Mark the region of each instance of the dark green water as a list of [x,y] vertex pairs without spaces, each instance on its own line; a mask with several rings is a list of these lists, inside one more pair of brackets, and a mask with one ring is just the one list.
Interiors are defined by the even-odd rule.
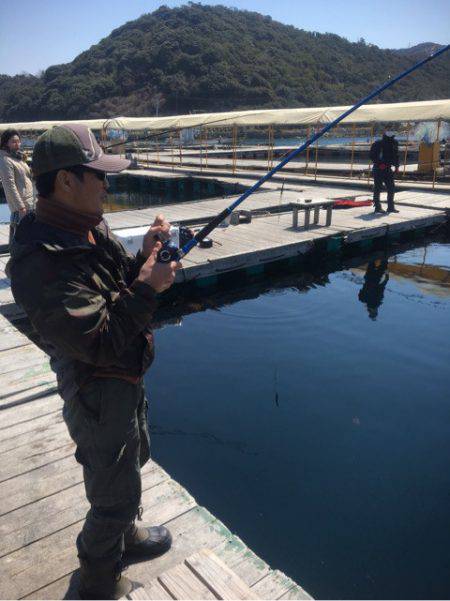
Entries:
[[368,257],[335,267],[333,271],[291,272],[236,283],[236,293],[227,288],[213,291],[206,300],[192,299],[180,310],[181,328],[170,324],[156,332],[157,358],[145,381],[151,402],[150,418],[154,459],[268,563],[291,576],[316,598],[449,598],[450,592],[450,244],[448,239],[408,249],[399,246],[389,257],[389,281],[371,265],[365,287]]

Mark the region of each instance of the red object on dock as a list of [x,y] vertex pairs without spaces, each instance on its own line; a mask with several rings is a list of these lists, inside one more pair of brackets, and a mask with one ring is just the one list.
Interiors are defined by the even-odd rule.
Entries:
[[352,198],[348,198],[336,199],[333,205],[333,208],[350,208],[355,207],[372,206],[373,203],[372,200],[355,200],[356,197]]

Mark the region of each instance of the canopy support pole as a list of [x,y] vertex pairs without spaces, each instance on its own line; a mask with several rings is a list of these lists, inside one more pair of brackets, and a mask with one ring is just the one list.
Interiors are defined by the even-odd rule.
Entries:
[[433,161],[433,178],[432,187],[433,191],[435,189],[435,185],[437,169],[439,167],[440,163],[440,136],[441,120],[439,117],[438,122],[438,123],[436,139],[438,146],[438,152],[437,165],[436,167],[436,162]]
[[355,138],[356,124],[352,124],[352,140],[351,159],[350,178],[353,178],[354,158],[355,148]]
[[273,165],[273,153],[274,137],[274,133],[273,126],[269,124],[268,131],[268,143],[267,158],[268,164],[267,168],[268,170],[272,169]]
[[[369,150],[373,143],[374,135],[374,127],[373,124],[370,128],[370,143]],[[370,166],[371,164],[370,159],[369,157],[368,169],[368,173],[367,184],[370,188],[370,183],[371,171]]]
[[181,168],[183,165],[182,145],[182,132],[180,129],[179,136],[179,164]]
[[236,170],[237,156],[237,148],[236,150],[237,142],[237,127],[238,126],[234,125],[232,131],[232,173],[234,174]]
[[[309,162],[310,152],[310,146],[308,146],[306,150],[305,172],[305,175],[307,175],[308,166]],[[307,129],[307,134],[306,139],[309,139],[310,137],[310,132],[311,128],[309,126]]]
[[[318,142],[319,138],[317,138],[315,146],[315,164],[314,181],[317,181],[317,177],[318,159]],[[316,133],[319,129],[319,124],[317,124],[316,129]]]
[[407,161],[408,149],[409,138],[411,126],[411,122],[408,122],[407,131],[406,141],[405,144],[404,161],[402,178],[405,178]]

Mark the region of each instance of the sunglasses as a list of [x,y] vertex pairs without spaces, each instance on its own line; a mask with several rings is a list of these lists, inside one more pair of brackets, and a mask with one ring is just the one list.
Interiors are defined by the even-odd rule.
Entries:
[[107,174],[106,172],[100,171],[86,167],[80,165],[79,167],[78,165],[67,169],[69,171],[78,175],[81,175],[85,173],[89,173],[93,174],[96,178],[103,182],[107,181]]
[[106,181],[107,177],[107,173],[105,172],[92,169],[88,168],[84,168],[84,171],[92,174],[98,179],[103,182]]

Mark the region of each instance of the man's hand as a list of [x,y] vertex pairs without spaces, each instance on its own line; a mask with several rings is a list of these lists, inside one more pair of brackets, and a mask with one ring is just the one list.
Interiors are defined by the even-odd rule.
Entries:
[[150,257],[157,242],[160,235],[164,238],[164,237],[168,238],[169,234],[170,224],[165,220],[163,215],[158,215],[155,219],[153,224],[143,238],[142,253],[146,258]]
[[149,285],[158,293],[168,289],[173,284],[177,270],[181,267],[181,263],[173,261],[169,263],[157,263],[157,257],[158,253],[162,246],[161,242],[156,241],[153,245],[153,249],[151,254],[142,267],[138,275],[137,280],[145,283]]
[[26,215],[27,211],[27,210],[24,206],[23,208],[19,208],[18,212],[19,212],[20,217],[22,217]]

